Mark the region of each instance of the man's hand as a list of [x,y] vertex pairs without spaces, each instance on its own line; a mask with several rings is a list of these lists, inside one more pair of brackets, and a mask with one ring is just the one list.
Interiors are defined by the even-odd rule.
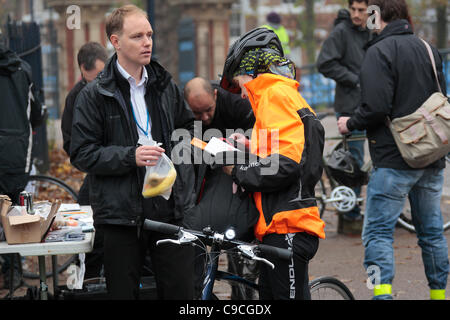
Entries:
[[234,140],[239,143],[243,145],[247,148],[250,148],[250,140],[247,139],[244,134],[238,133],[233,133],[229,138]]
[[338,120],[338,129],[341,134],[346,134],[350,132],[348,129],[347,125],[347,121],[351,118],[349,117],[340,117]]
[[230,165],[232,166],[224,166],[222,169],[224,173],[230,176],[231,176],[233,168],[234,168],[234,165]]
[[141,146],[136,149],[136,163],[138,167],[147,166],[152,166],[156,165],[157,162],[165,150],[163,148],[156,146]]

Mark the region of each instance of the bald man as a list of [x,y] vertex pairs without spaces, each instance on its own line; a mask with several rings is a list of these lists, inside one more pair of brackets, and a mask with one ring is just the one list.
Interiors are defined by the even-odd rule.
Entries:
[[255,120],[251,106],[247,99],[242,99],[240,95],[229,93],[218,86],[203,78],[198,77],[192,79],[185,85],[184,92],[184,96],[194,114],[196,120],[202,121],[202,131],[204,132],[211,128],[217,129],[221,131],[222,137],[226,137],[226,129],[242,129],[245,131],[252,128]]

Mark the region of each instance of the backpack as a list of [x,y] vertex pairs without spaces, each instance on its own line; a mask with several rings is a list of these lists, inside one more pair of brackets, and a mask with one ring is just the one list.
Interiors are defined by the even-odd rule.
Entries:
[[252,197],[250,193],[244,192],[238,187],[236,193],[233,193],[233,182],[232,177],[224,173],[221,168],[217,168],[208,170],[203,181],[197,205],[188,210],[185,214],[184,219],[185,226],[190,229],[201,230],[209,225],[214,231],[223,233],[230,227],[234,228],[236,235],[235,239],[248,242],[254,239],[253,228],[259,218],[259,213],[255,205]]

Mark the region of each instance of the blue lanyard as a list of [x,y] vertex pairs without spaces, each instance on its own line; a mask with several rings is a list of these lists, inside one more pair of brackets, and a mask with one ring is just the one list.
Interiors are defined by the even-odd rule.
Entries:
[[132,112],[134,120],[137,125],[138,128],[143,132],[148,139],[149,137],[149,113],[147,108],[146,107],[147,115],[147,121],[146,130],[143,129],[139,124],[137,120],[134,112],[134,108],[132,103],[130,99],[130,103],[132,107]]

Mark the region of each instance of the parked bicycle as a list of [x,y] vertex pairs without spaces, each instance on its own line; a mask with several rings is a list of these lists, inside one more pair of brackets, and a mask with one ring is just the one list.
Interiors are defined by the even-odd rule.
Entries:
[[[292,256],[292,252],[288,249],[284,249],[262,244],[250,243],[234,240],[235,233],[233,229],[226,230],[223,234],[216,232],[209,227],[205,228],[201,231],[191,230],[178,226],[146,219],[144,223],[144,229],[167,234],[175,237],[175,239],[171,238],[160,240],[156,244],[170,243],[176,245],[192,245],[199,246],[205,254],[205,273],[200,300],[216,300],[218,299],[214,292],[214,286],[217,281],[225,281],[233,284],[240,292],[240,296],[243,300],[254,299],[258,299],[258,283],[228,272],[218,270],[218,261],[221,254],[227,252],[236,254],[246,259],[266,264],[273,268],[275,267],[273,263],[265,257],[269,257],[289,260]],[[330,277],[321,277],[310,282],[311,295],[313,299],[328,300],[334,299],[355,300],[349,289],[341,282],[337,279]]]

